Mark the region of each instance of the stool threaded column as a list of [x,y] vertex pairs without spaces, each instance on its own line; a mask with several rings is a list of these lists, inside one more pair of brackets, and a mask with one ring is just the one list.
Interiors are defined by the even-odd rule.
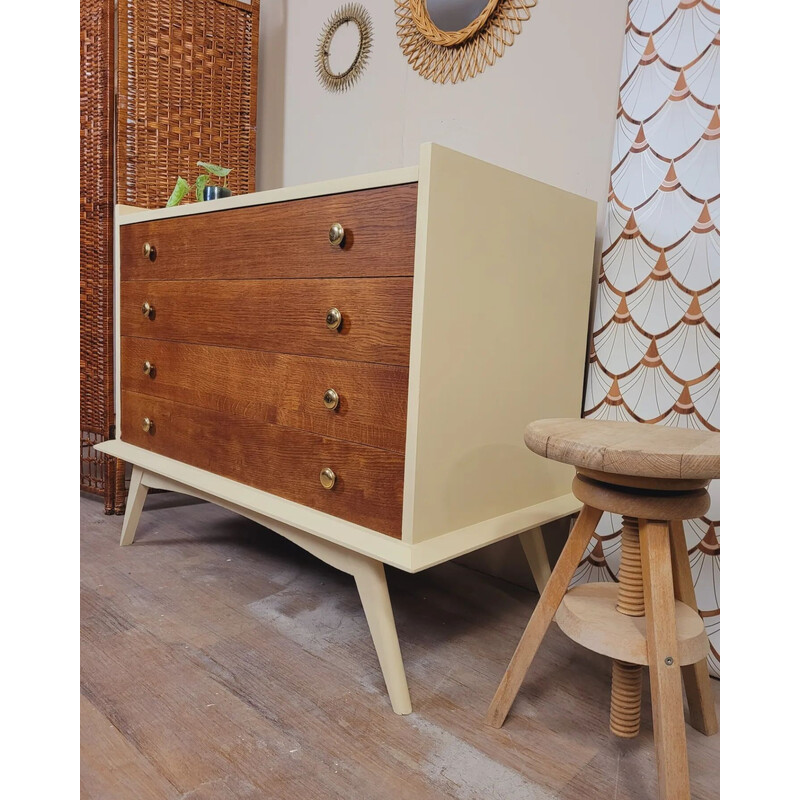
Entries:
[[645,615],[642,569],[640,549],[638,520],[628,516],[623,516],[621,543],[622,547],[621,562],[618,576],[619,582],[619,589],[617,605],[617,611],[626,615],[639,617]]
[[[642,666],[614,659],[612,666],[610,731],[621,738],[633,738],[638,735],[640,723],[642,675]],[[639,617],[645,615],[643,583],[638,520],[629,516],[623,516],[621,546],[622,544],[621,562],[618,576],[619,588],[616,610],[622,614]]]
[[642,680],[642,667],[637,665],[613,659],[612,666],[612,686],[610,720],[610,730],[617,736],[623,738],[634,738],[639,734],[640,720]]

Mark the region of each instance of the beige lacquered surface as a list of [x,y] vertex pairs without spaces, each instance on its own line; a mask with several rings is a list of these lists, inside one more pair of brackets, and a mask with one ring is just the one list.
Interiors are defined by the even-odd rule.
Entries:
[[414,274],[404,512],[404,540],[417,543],[569,493],[573,471],[563,466],[531,457],[521,437],[531,418],[580,414],[589,309],[596,212],[594,202],[437,145],[423,145],[420,160],[416,256]]
[[533,452],[550,459],[599,472],[665,479],[690,479],[709,480],[720,477],[719,433],[636,423],[583,419],[541,419],[529,424],[525,432],[525,443]]

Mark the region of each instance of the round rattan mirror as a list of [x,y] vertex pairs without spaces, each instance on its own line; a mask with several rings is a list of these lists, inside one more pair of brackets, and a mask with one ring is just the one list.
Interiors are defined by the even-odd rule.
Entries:
[[345,91],[356,81],[363,71],[372,45],[372,26],[370,18],[365,8],[359,4],[349,3],[336,11],[327,21],[320,35],[317,48],[316,69],[319,80],[328,91],[335,92]]
[[530,18],[530,9],[536,5],[537,0],[395,0],[398,35],[402,49],[412,67],[424,77],[438,83],[454,83],[473,77],[495,62],[521,31],[522,22]]

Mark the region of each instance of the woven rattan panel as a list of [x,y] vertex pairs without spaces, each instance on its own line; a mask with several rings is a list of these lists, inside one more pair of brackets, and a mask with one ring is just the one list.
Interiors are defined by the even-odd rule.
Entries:
[[255,191],[256,106],[259,0],[250,4],[229,0],[119,0],[119,45],[117,157],[117,202],[144,207],[164,206],[179,175],[191,182],[198,176],[197,160],[210,161],[233,169],[228,184],[235,195]]
[[80,365],[81,489],[103,495],[107,514],[120,509],[124,503],[124,468],[116,461],[94,451],[91,444],[106,439],[113,421],[112,266],[113,156],[113,41],[114,13],[113,0],[80,0],[81,55],[80,92]]

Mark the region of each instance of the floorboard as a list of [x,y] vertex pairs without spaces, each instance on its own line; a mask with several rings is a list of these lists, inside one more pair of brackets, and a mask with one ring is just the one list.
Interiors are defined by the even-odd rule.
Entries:
[[[487,707],[537,599],[533,592],[451,562],[414,576],[386,568],[415,713],[399,718],[391,710],[353,581],[280,537],[224,509],[167,493],[148,498],[134,546],[118,548],[121,518],[104,516],[102,504],[88,495],[81,498],[81,796],[87,800],[241,800],[283,798],[518,800],[533,798],[641,800],[655,795],[656,778],[649,698],[645,695],[641,736],[622,742],[608,732],[610,661],[573,644],[555,627],[549,632],[503,729],[495,731],[482,723]],[[719,798],[719,736],[706,737],[687,727],[692,794],[695,800]]]

